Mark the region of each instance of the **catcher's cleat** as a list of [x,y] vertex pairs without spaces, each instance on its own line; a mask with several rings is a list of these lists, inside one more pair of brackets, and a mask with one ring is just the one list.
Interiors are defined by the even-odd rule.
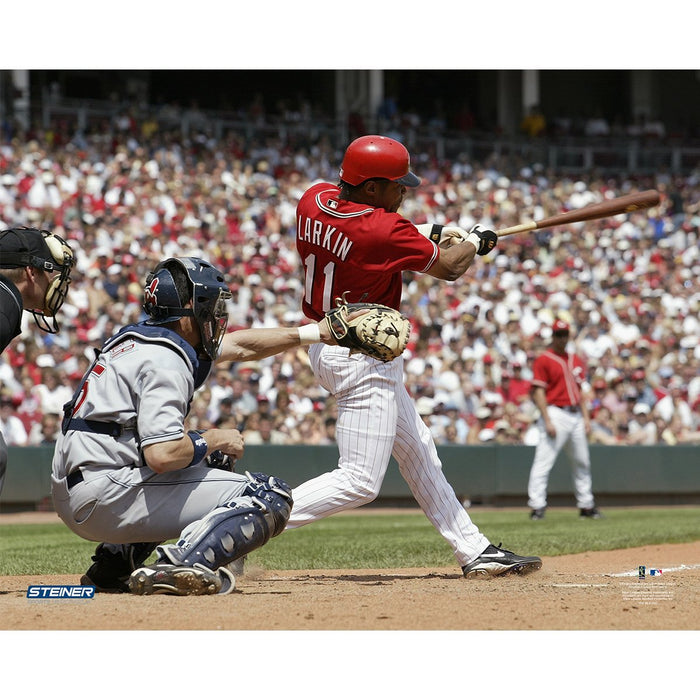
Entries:
[[99,578],[95,576],[90,576],[90,570],[94,567],[91,567],[85,574],[81,576],[80,583],[83,586],[93,586],[96,592],[100,593],[117,594],[125,593],[129,592],[128,583],[128,576],[123,579],[118,579],[100,584],[98,584]]
[[599,519],[603,517],[602,515],[596,507],[590,508],[580,508],[580,518]]
[[489,545],[477,559],[462,567],[464,578],[489,577],[512,573],[524,575],[540,569],[542,565],[541,558],[534,556],[520,556],[510,551],[500,548],[500,542],[499,546]]
[[95,586],[95,591],[101,593],[129,593],[128,579],[133,570],[142,565],[155,548],[158,543],[138,543],[117,545],[102,543],[97,547],[92,559],[93,563],[80,580],[82,586]]
[[163,563],[156,563],[150,566],[143,567],[133,572],[129,579],[129,588],[131,593],[138,595],[164,594],[185,596],[190,595],[222,595],[230,593],[235,589],[235,578],[229,570],[223,567],[214,572],[200,564],[192,566],[181,566]]
[[532,520],[540,520],[544,519],[546,508],[540,508],[538,509],[533,509],[528,517]]
[[245,555],[226,565],[226,567],[235,576],[239,577],[244,576],[245,572],[245,563],[248,555]]

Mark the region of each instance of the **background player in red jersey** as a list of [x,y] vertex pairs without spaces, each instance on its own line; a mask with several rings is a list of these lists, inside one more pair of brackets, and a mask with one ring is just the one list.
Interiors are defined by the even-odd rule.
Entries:
[[552,326],[551,346],[535,359],[533,366],[533,400],[541,414],[539,421],[540,435],[530,472],[528,487],[528,504],[532,509],[529,517],[534,521],[544,518],[547,502],[547,486],[550,472],[561,449],[565,449],[571,464],[575,497],[582,518],[601,518],[594,501],[587,436],[590,432],[590,422],[587,408],[581,394],[581,385],[585,377],[586,368],[581,358],[576,354],[567,352],[570,328],[566,322],[556,319]]
[[[303,266],[305,283],[302,307],[306,317],[318,321],[343,294],[347,302],[371,302],[400,309],[403,270],[413,270],[444,280],[457,280],[469,267],[477,254],[486,255],[498,243],[495,233],[475,227],[469,233],[461,228],[427,224],[421,230],[397,213],[408,187],[418,187],[420,179],[410,171],[408,150],[397,141],[374,134],[356,139],[348,146],[340,170],[340,184],[319,183],[306,190],[297,207],[297,249]],[[450,544],[465,576],[496,575],[512,572],[525,573],[541,568],[541,558],[520,556],[492,545],[473,523],[444,476],[432,435],[421,419],[403,381],[403,357],[385,363],[338,346],[329,351],[322,344],[312,344],[309,351],[312,368],[321,385],[337,399],[338,413],[336,432],[340,458],[338,467],[293,489],[294,504],[287,528],[295,528],[335,513],[372,501],[378,494],[392,453],[423,512]],[[436,242],[449,230],[463,242],[441,249]]]

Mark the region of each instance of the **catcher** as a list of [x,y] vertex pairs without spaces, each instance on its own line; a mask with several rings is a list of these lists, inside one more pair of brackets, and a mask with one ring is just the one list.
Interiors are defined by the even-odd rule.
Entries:
[[[521,556],[492,545],[471,520],[444,475],[434,442],[403,382],[403,362],[399,350],[403,348],[408,326],[399,316],[389,318],[389,311],[380,313],[371,321],[361,318],[354,324],[343,323],[352,302],[371,301],[397,311],[401,308],[402,271],[409,270],[429,275],[439,280],[456,280],[470,267],[476,255],[485,256],[498,244],[496,234],[477,225],[467,232],[457,226],[427,225],[416,226],[397,213],[408,187],[417,187],[421,180],[410,171],[408,150],[401,144],[384,136],[370,135],[355,139],[346,149],[340,171],[340,184],[316,183],[304,193],[297,207],[297,250],[304,269],[305,281],[302,309],[307,318],[319,321],[328,313],[331,300],[343,295],[337,318],[331,317],[330,330],[337,335],[339,346],[312,344],[309,351],[312,368],[321,385],[337,399],[338,415],[336,430],[340,459],[338,467],[293,489],[294,505],[286,527],[290,529],[372,501],[379,492],[391,456],[396,457],[401,473],[422,509],[439,532],[448,540],[465,577],[498,575],[512,572],[527,573],[542,567],[540,557]],[[379,345],[370,353],[366,345]]]
[[[103,346],[65,410],[52,467],[52,493],[56,512],[71,530],[85,539],[100,542],[82,583],[102,592],[188,595],[225,594],[233,591],[236,581],[228,566],[284,530],[292,504],[291,490],[283,480],[263,474],[235,474],[229,464],[242,455],[244,444],[238,429],[187,430],[186,419],[194,391],[203,384],[215,362],[239,362],[260,359],[314,341],[335,344],[326,319],[297,328],[248,329],[227,333],[227,301],[232,297],[221,272],[200,258],[170,258],[157,265],[146,281],[143,304],[148,320],[124,327]],[[349,324],[370,313],[365,306],[343,318]],[[143,566],[155,548],[158,553],[154,564]],[[178,537],[176,544],[160,544]]]

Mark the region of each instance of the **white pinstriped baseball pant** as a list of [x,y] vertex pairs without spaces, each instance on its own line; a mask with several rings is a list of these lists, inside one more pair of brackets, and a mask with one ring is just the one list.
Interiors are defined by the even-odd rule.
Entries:
[[360,354],[349,355],[347,348],[315,344],[308,350],[312,368],[321,385],[336,398],[338,407],[336,434],[340,456],[337,468],[312,479],[293,489],[294,504],[287,528],[293,529],[338,512],[360,506],[373,500],[378,495],[392,453],[398,463],[400,472],[420,506],[432,524],[449,543],[461,567],[480,555],[490,543],[474,524],[444,476],[432,436],[420,417],[403,381],[403,357],[386,364]]

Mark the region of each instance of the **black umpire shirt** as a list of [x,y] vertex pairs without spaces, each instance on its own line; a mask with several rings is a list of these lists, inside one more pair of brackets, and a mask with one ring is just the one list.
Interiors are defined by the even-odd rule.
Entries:
[[11,341],[21,333],[21,322],[23,310],[23,304],[21,296],[15,285],[2,275],[0,273],[0,353],[4,351]]

